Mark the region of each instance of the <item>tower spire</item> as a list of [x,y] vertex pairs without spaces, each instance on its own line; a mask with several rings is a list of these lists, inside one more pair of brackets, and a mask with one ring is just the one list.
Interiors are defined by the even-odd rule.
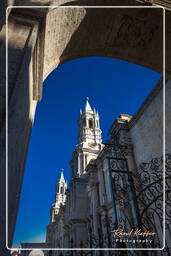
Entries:
[[60,182],[65,181],[64,174],[64,169],[62,167],[61,171]]
[[55,220],[55,216],[59,214],[61,206],[65,205],[66,199],[67,182],[65,181],[64,174],[64,169],[61,170],[61,175],[59,181],[57,182],[56,189],[55,202],[52,207],[51,210],[51,222],[54,222]]
[[92,113],[93,112],[91,107],[89,103],[89,97],[86,97],[85,100],[86,101],[85,106],[85,114],[87,112],[91,112]]
[[90,98],[86,97],[85,110],[80,115],[78,122],[78,128],[79,132],[78,137],[78,144],[74,152],[73,153],[73,157],[71,161],[72,177],[80,176],[86,172],[86,167],[90,161],[91,159],[95,159],[101,150],[102,148],[102,142],[101,131],[99,123],[99,116],[95,110],[93,111],[89,103],[89,99]]
[[[99,122],[99,114],[95,110],[93,111],[89,103],[89,98],[87,97],[84,99],[86,100],[84,112],[80,115],[79,124],[79,134],[78,139],[79,145],[82,145],[86,143],[93,144],[101,144],[102,141],[101,136],[101,132]],[[87,148],[87,145],[86,146]]]

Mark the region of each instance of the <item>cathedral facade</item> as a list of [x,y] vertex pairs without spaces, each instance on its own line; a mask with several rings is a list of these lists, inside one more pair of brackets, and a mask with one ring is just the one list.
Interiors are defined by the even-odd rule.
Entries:
[[[54,248],[78,248],[83,245],[83,241],[88,241],[88,230],[93,219],[94,211],[96,209],[98,198],[96,194],[92,199],[91,185],[89,183],[90,174],[87,169],[91,162],[95,161],[102,150],[103,146],[98,112],[94,109],[91,108],[88,97],[87,97],[84,111],[80,110],[80,116],[78,122],[78,143],[72,155],[72,160],[70,161],[71,169],[71,179],[68,190],[66,189],[67,185],[64,179],[63,172],[61,174],[61,178],[57,184],[56,197],[56,201],[51,210],[51,221],[47,228],[47,238],[46,242]],[[95,224],[97,220],[97,215],[94,220],[95,229],[99,228]]]
[[[78,255],[82,256],[93,255],[126,255],[169,256],[171,248],[170,239],[171,230],[170,199],[171,147],[167,142],[171,139],[170,131],[171,125],[169,112],[166,111],[166,118],[167,122],[166,133],[165,155],[163,157],[163,90],[162,81],[159,82],[133,117],[126,114],[122,114],[115,119],[110,129],[110,137],[104,145],[102,142],[102,133],[100,127],[100,118],[98,112],[90,106],[89,100],[87,97],[84,111],[80,111],[78,123],[78,143],[72,155],[71,166],[71,179],[68,186],[62,170],[60,179],[57,183],[56,188],[55,202],[52,206],[51,211],[50,223],[47,227],[46,241],[42,244],[30,243],[23,243],[22,248],[43,248],[44,255],[50,256],[67,255]],[[166,106],[171,107],[169,98],[171,97],[171,81],[166,82]],[[33,255],[26,251],[21,251],[22,256]],[[46,251],[45,248],[53,248]]]
[[[106,143],[102,145],[102,134],[100,128],[100,120],[98,112],[92,109],[87,98],[84,111],[80,111],[80,115],[78,123],[78,143],[72,157],[71,163],[71,180],[68,189],[62,173],[61,178],[57,186],[57,192],[63,200],[57,200],[52,208],[51,221],[47,228],[47,237],[46,242],[52,248],[138,248],[142,249],[149,248],[162,248],[164,244],[162,240],[163,234],[163,219],[162,196],[163,180],[161,180],[163,159],[162,156],[162,148],[157,145],[162,137],[162,125],[160,124],[157,129],[158,134],[156,138],[157,142],[147,142],[147,137],[153,136],[152,132],[156,133],[154,125],[145,127],[138,127],[141,131],[135,127],[140,125],[143,118],[147,118],[149,114],[158,116],[160,121],[162,121],[160,105],[162,94],[162,82],[159,82],[152,92],[138,111],[136,116],[132,117],[126,114],[122,114],[115,120],[110,129],[111,138]],[[169,221],[170,217],[168,207],[166,214],[166,246],[169,247],[170,227]],[[170,157],[169,150],[167,146],[166,162],[167,160],[167,168],[166,179],[168,179],[170,165],[168,165]],[[168,255],[167,248],[165,253],[157,252],[157,255]],[[61,251],[52,251],[52,255],[59,255]],[[154,112],[154,105],[158,104],[158,109]],[[148,252],[148,255],[156,255],[155,252]],[[171,92],[167,83],[166,91]],[[136,255],[142,255],[143,252],[138,251]],[[131,230],[133,236],[127,236]],[[167,181],[166,186],[167,192],[169,185]],[[141,136],[141,140],[134,135]],[[147,236],[142,232],[148,232]],[[152,123],[157,120],[151,120]],[[144,144],[142,149],[141,143]],[[144,130],[144,134],[140,133]],[[125,255],[123,251],[121,255]],[[117,255],[116,250],[114,255]],[[168,199],[168,192],[166,194]]]

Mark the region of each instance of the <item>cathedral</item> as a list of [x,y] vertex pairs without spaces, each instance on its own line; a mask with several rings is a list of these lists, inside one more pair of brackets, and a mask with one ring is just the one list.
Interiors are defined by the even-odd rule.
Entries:
[[[64,176],[64,172],[62,169],[60,178],[56,185],[55,201],[51,208],[50,221],[47,227],[46,240],[44,243],[22,243],[20,248],[33,248],[31,251],[21,251],[22,256],[32,256],[38,255],[34,248],[40,248],[42,250],[40,255],[52,256],[65,255],[78,256],[107,255],[126,255],[169,256],[171,247],[170,240],[171,225],[170,206],[170,188],[171,152],[170,144],[166,144],[166,151],[165,160],[163,157],[163,140],[162,109],[163,93],[162,80],[155,87],[133,117],[127,114],[121,114],[114,121],[110,129],[110,137],[106,143],[102,143],[102,133],[100,127],[100,117],[96,109],[93,110],[87,96],[84,111],[80,110],[80,114],[78,122],[78,141],[70,162],[71,172],[71,178],[68,186]],[[169,105],[171,101],[167,101],[167,97],[171,97],[171,84],[169,80],[166,84],[166,104]],[[165,198],[167,203],[164,209],[163,200],[163,179],[165,178]],[[166,129],[166,136],[169,141],[169,123]],[[163,161],[165,161],[165,177],[163,175]],[[168,111],[165,115],[169,120]]]
[[88,236],[87,236],[91,223],[94,222],[94,231],[97,232],[98,226],[97,222],[98,216],[95,216],[93,211],[96,211],[98,197],[95,193],[91,199],[92,193],[92,185],[89,179],[91,171],[88,171],[88,167],[90,167],[90,163],[96,160],[103,148],[101,132],[98,112],[94,109],[93,111],[91,107],[87,96],[84,111],[80,110],[80,116],[78,122],[78,143],[72,155],[72,160],[70,161],[71,171],[71,179],[68,190],[66,180],[65,182],[63,171],[61,173],[61,177],[56,187],[56,201],[52,207],[51,212],[51,218],[50,223],[47,228],[47,238],[46,242],[54,248],[67,248],[71,247],[75,248],[79,248],[83,242],[88,240]]

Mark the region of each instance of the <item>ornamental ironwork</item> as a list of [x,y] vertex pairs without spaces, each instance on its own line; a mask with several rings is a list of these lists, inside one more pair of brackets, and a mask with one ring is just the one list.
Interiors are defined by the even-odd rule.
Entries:
[[[148,242],[144,245],[141,245],[141,248],[162,248],[163,244],[161,239],[163,235],[163,206],[164,208],[163,199],[163,157],[153,159],[148,163],[142,163],[137,170],[137,174],[134,175],[129,171],[126,158],[116,158],[116,154],[110,158],[109,156],[112,180],[112,187],[116,205],[116,209],[118,215],[117,222],[117,228],[128,231],[135,227],[135,223],[132,216],[131,207],[136,205],[131,205],[130,200],[130,193],[134,192],[134,197],[132,197],[133,201],[136,199],[138,214],[140,221],[137,225],[137,227],[156,233],[152,242]],[[116,224],[113,219],[106,213],[101,224],[103,228],[98,228],[98,234],[93,234],[91,222],[89,226],[88,237],[87,241],[81,241],[80,248],[140,248],[140,245],[136,241],[134,245],[130,245],[126,242],[116,242],[112,233],[113,230],[116,229]],[[166,154],[165,159],[165,193],[166,204],[165,213],[165,219],[166,235],[170,236],[171,230],[171,154]],[[154,251],[110,251],[108,251],[108,256],[119,256],[134,255],[138,256],[145,255],[151,256],[156,255]],[[92,250],[79,250],[81,251],[68,252],[68,255],[85,256],[100,255],[98,256],[107,255],[105,251],[99,251],[98,253]],[[169,248],[166,240],[166,246],[164,250],[160,251],[161,256],[171,256],[171,248]],[[71,240],[72,244],[73,240]],[[118,213],[119,208],[119,215]]]
[[[166,248],[162,251],[160,255],[166,255],[171,256],[171,248],[169,248],[167,242],[168,242],[167,237],[170,237],[171,231],[171,154],[165,154],[165,172],[164,174],[163,161],[163,157],[157,158],[152,159],[149,163],[145,163],[141,164],[138,170],[138,173],[135,178],[135,183],[137,194],[137,200],[140,207],[140,215],[142,224],[144,229],[150,229],[156,233],[155,238],[151,247],[156,248],[163,248],[163,235],[164,224],[165,224],[166,242]],[[163,175],[165,175],[165,199],[166,205],[164,202],[164,192]],[[164,214],[164,207],[165,209],[165,217]],[[164,222],[165,218],[165,223]]]

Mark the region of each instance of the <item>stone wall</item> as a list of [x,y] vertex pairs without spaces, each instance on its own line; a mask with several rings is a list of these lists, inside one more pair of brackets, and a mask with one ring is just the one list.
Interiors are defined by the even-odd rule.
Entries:
[[[10,188],[7,199],[8,199],[8,237],[7,246],[10,247],[12,240],[17,213],[21,189],[23,175],[23,171],[27,152],[27,147],[32,127],[36,105],[37,102],[33,100],[33,94],[32,55],[34,46],[36,42],[37,32],[37,24],[32,23],[29,25],[25,23],[25,19],[18,18],[16,19],[11,16],[9,20],[9,36],[8,55],[9,53],[8,62],[9,71],[8,84],[8,120],[8,175],[8,185]],[[0,187],[1,200],[0,203],[0,218],[3,225],[1,227],[1,241],[2,245],[0,247],[1,251],[5,244],[5,210],[6,206],[5,193],[5,187],[6,153],[5,135],[6,127],[4,122],[5,118],[1,115],[0,121],[1,125],[0,142],[1,159],[0,160],[0,179],[2,183]],[[5,69],[5,67],[0,74],[0,86],[1,90],[5,90]],[[5,251],[0,254],[5,255]],[[3,48],[1,44],[1,49],[3,52]],[[1,58],[1,64],[4,62]],[[2,93],[0,97],[3,97]],[[5,106],[3,106],[4,110]]]
[[[134,153],[135,159],[137,166],[143,162],[149,162],[153,158],[157,157],[161,157],[163,153],[163,96],[162,81],[160,81],[156,89],[152,92],[138,111],[130,124],[130,132],[133,144],[134,149]],[[171,79],[166,84],[166,126],[166,153],[171,153],[171,136],[170,132],[171,128],[171,114],[170,116],[171,102],[170,100],[171,96]]]

